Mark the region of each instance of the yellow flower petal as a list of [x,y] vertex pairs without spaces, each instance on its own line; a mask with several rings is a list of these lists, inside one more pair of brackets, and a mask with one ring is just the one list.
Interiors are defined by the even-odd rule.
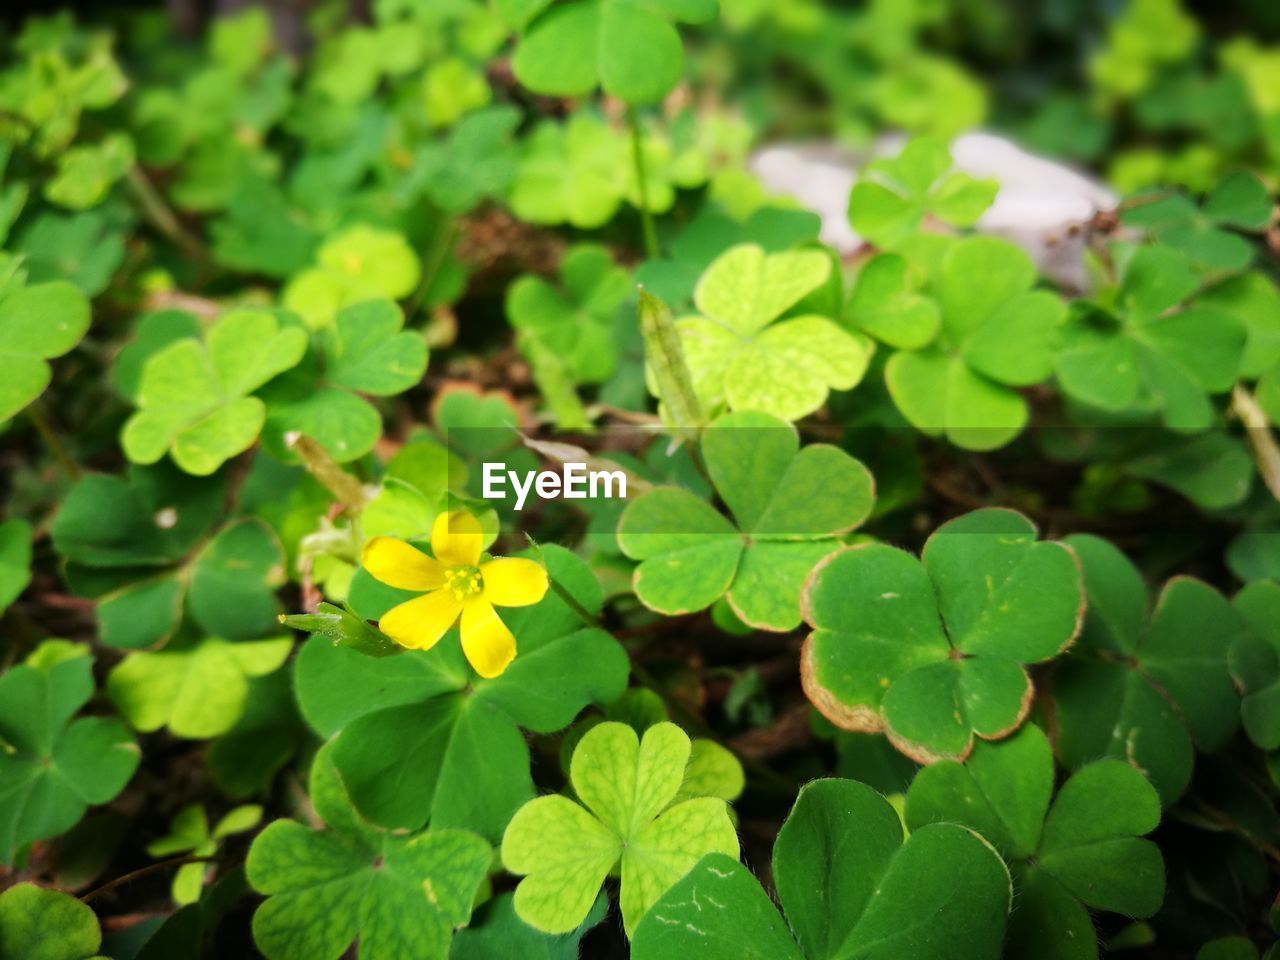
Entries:
[[437,590],[395,606],[383,616],[378,625],[380,629],[398,643],[407,648],[425,650],[434,646],[456,621],[462,609],[462,604],[451,591]]
[[486,678],[496,677],[504,671],[516,655],[515,638],[499,617],[492,604],[482,597],[477,597],[466,602],[462,609],[461,640],[464,653],[471,665],[480,676]]
[[531,605],[542,599],[548,588],[548,575],[544,568],[532,560],[520,558],[499,558],[483,564],[479,567],[483,582],[483,597],[496,606],[516,607]]
[[482,549],[483,534],[478,520],[467,511],[456,511],[438,515],[433,526],[431,541],[434,554],[441,563],[450,566],[474,566],[478,564]]
[[375,537],[367,542],[362,550],[361,565],[377,580],[395,588],[418,591],[427,591],[439,588],[446,581],[443,564],[403,541],[389,537]]

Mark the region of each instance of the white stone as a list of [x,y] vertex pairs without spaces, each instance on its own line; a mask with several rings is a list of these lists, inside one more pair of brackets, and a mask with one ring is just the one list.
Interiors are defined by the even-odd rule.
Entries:
[[[1004,237],[1027,251],[1044,274],[1071,291],[1083,291],[1088,284],[1082,258],[1088,225],[1096,213],[1114,210],[1119,200],[1108,188],[1066,165],[1030,153],[1005,137],[974,131],[957,137],[950,146],[956,168],[975,177],[993,177],[1001,185],[995,201],[977,224],[978,232]],[[822,218],[821,239],[843,253],[853,253],[863,242],[847,221],[848,196],[861,167],[875,158],[897,154],[907,137],[897,134],[883,136],[867,151],[854,151],[830,142],[811,142],[765,146],[751,157],[750,167],[768,191],[790,195]]]

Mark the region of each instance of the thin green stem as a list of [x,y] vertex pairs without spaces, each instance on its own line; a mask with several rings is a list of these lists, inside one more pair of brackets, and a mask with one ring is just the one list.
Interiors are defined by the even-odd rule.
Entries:
[[178,218],[141,168],[135,165],[129,169],[125,179],[138,202],[143,215],[153,226],[190,256],[201,263],[208,263],[211,258],[209,251],[199,239],[185,230]]
[[420,282],[408,300],[406,312],[410,317],[417,313],[421,308],[439,271],[459,229],[459,222],[453,215],[445,214],[444,219],[439,225],[423,258],[423,270]]
[[647,176],[643,151],[642,135],[637,108],[632,105],[627,108],[627,116],[631,134],[633,158],[640,202],[640,210],[646,255],[650,259],[656,259],[659,255],[659,250],[656,229],[650,208]]
[[63,472],[73,482],[78,481],[82,475],[80,469],[67,453],[37,399],[26,408],[26,412],[45,444]]
[[216,857],[189,856],[179,856],[154,863],[121,876],[102,885],[80,897],[81,902],[86,904],[103,894],[120,886],[142,877],[161,870],[193,863],[215,862]]
[[551,588],[561,600],[565,602],[583,621],[587,626],[596,628],[600,626],[598,618],[592,614],[562,585],[553,577],[548,576],[548,580]]

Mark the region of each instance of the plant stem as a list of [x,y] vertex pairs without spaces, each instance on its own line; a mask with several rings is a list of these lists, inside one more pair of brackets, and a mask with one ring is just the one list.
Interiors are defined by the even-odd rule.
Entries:
[[121,876],[102,885],[79,898],[81,902],[86,904],[103,894],[117,887],[155,872],[172,867],[180,866],[188,864],[215,861],[217,857],[199,856],[179,856],[154,863]]
[[199,239],[186,231],[174,213],[140,167],[135,164],[126,174],[127,182],[138,201],[144,216],[152,225],[194,259],[206,264],[211,258],[209,251]]
[[638,113],[634,105],[628,105],[627,116],[631,134],[633,158],[640,202],[640,210],[646,255],[650,259],[656,259],[659,255],[659,249],[656,230],[650,209],[647,179],[643,153],[642,136]]
[[583,621],[589,627],[600,628],[599,619],[593,615],[574,598],[569,591],[565,588],[553,577],[548,576],[548,581],[553,592],[571,608]]
[[423,258],[423,270],[420,282],[408,300],[406,314],[411,317],[420,310],[459,229],[458,219],[451,214],[444,214],[444,218],[439,225]]
[[81,478],[81,471],[74,461],[70,458],[45,414],[38,399],[26,407],[26,412],[46,446],[54,457],[63,473],[74,483]]
[[1251,393],[1242,385],[1236,385],[1232,397],[1232,410],[1240,419],[1245,428],[1259,472],[1268,488],[1276,499],[1280,501],[1280,446],[1271,432],[1268,416]]
[[363,486],[358,479],[345,471],[319,442],[299,432],[291,432],[285,436],[286,446],[300,457],[306,469],[334,498],[337,503],[353,513],[361,510],[368,499]]

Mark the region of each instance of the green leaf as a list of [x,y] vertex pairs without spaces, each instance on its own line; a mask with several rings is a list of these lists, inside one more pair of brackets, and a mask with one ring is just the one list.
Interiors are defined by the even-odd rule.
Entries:
[[57,281],[37,284],[9,292],[0,299],[0,421],[9,419],[37,398],[50,383],[52,371],[47,360],[61,356],[73,349],[87,331],[90,323],[90,308],[85,296],[69,283]]
[[1053,686],[1058,757],[1069,770],[1102,755],[1127,760],[1147,775],[1167,806],[1183,792],[1191,776],[1192,742],[1213,752],[1227,743],[1239,724],[1239,696],[1228,672],[1228,654],[1233,642],[1248,629],[1234,606],[1209,586],[1187,577],[1176,577],[1165,585],[1149,618],[1140,615],[1148,603],[1140,575],[1115,547],[1095,537],[1080,534],[1065,540],[1081,557],[1090,604],[1082,636],[1082,654],[1089,650],[1119,653],[1123,659],[1075,657],[1055,671]]
[[271,631],[280,609],[274,590],[284,582],[284,553],[273,531],[261,520],[247,519],[227,525],[196,555],[189,569],[190,577],[187,601],[190,614],[199,625],[211,634],[234,640],[253,639]]
[[991,237],[974,237],[950,243],[939,265],[935,293],[941,320],[941,337],[935,345],[918,353],[900,353],[891,358],[886,368],[886,382],[896,406],[914,426],[929,435],[944,435],[960,447],[981,450],[1003,446],[1019,433],[1029,417],[1026,401],[1012,388],[1037,384],[1052,375],[1054,337],[1067,312],[1058,295],[1031,289],[1037,272],[1029,257],[1011,243]]
[[638,598],[653,610],[670,615],[704,609],[724,594],[738,618],[758,629],[790,631],[801,622],[796,597],[810,569],[840,545],[838,538],[858,527],[869,515],[874,501],[874,479],[860,462],[831,445],[814,444],[802,449],[794,427],[763,413],[732,413],[719,418],[703,434],[701,448],[711,480],[736,519],[732,524],[698,496],[679,488],[659,487],[629,502],[618,523],[618,545],[627,556],[641,561],[632,578]]
[[0,523],[0,614],[18,597],[31,581],[32,545],[32,531],[30,525],[23,520],[15,518]]
[[[419,829],[429,818],[433,827],[463,827],[496,839],[516,809],[533,794],[528,749],[519,728],[547,734],[565,728],[586,704],[614,700],[625,687],[629,663],[620,645],[600,629],[583,629],[582,620],[552,591],[535,606],[503,610],[503,618],[517,640],[518,656],[498,678],[480,679],[467,665],[453,630],[428,652],[409,651],[379,660],[315,637],[302,650],[295,670],[298,699],[307,722],[324,737],[336,736],[331,753],[353,802],[364,817],[389,828]],[[597,583],[580,559],[550,544],[542,549],[551,575],[589,610],[599,610],[603,599]]]
[[316,255],[316,265],[295,277],[286,287],[283,296],[283,305],[303,318],[310,327],[320,329],[330,324],[339,309],[362,301],[381,298],[399,300],[410,295],[418,285],[421,269],[417,255],[401,233],[357,223],[323,243]]
[[[525,22],[513,62],[517,78],[534,92],[552,96],[576,96],[591,92],[598,84],[608,94],[629,103],[651,103],[662,99],[676,86],[682,74],[683,58],[679,34],[670,22],[703,23],[715,17],[717,6],[714,0],[684,0],[678,3],[662,2],[638,3],[633,0],[573,0],[551,6],[523,4],[507,13],[508,18]],[[545,8],[530,20],[538,6]]]
[[292,326],[282,329],[272,314],[244,308],[223,314],[200,341],[190,338],[178,340],[151,355],[144,366],[136,400],[139,408],[126,423],[120,438],[126,454],[135,463],[154,464],[168,452],[184,471],[201,476],[212,474],[224,462],[253,444],[266,417],[263,402],[250,394],[278,374],[296,365],[306,350],[306,333]]
[[897,813],[884,798],[865,785],[847,780],[818,780],[803,787],[773,850],[773,874],[787,925],[746,869],[728,857],[709,855],[659,899],[637,930],[633,947],[634,960],[666,960],[677,957],[705,960],[847,960],[864,957],[910,957],[914,960],[993,960],[999,956],[1011,894],[1010,876],[995,851],[973,833],[952,824],[929,825],[914,832],[905,843]]
[[603,920],[608,906],[608,898],[602,894],[580,926],[569,934],[557,935],[545,934],[523,922],[515,912],[513,894],[502,894],[478,909],[470,924],[455,937],[449,960],[579,960],[581,939],[585,933]]
[[513,184],[519,166],[512,137],[521,120],[520,111],[504,104],[476,111],[465,116],[449,134],[446,142],[425,144],[418,152],[410,175],[436,206],[445,211],[461,213],[471,210],[486,198],[502,198]]
[[917,350],[933,342],[941,327],[941,319],[937,304],[932,299],[918,293],[919,283],[906,259],[895,254],[877,254],[866,262],[859,273],[849,302],[847,316],[857,327],[879,340],[898,349]]
[[801,601],[807,622],[815,628],[802,649],[802,680],[809,699],[837,726],[854,731],[885,731],[897,748],[920,762],[969,756],[975,736],[996,741],[1016,731],[1028,712],[1033,691],[1024,665],[1051,660],[1071,643],[1079,632],[1085,604],[1080,569],[1071,550],[1058,543],[1037,542],[1035,527],[1021,515],[1007,510],[980,510],[949,522],[930,536],[920,559],[884,544],[862,544],[832,555],[811,573]]
[[1140,410],[1153,405],[1160,409],[1166,426],[1185,431],[1205,429],[1215,417],[1209,397],[1232,389],[1246,342],[1245,324],[1232,312],[1183,305],[1198,285],[1187,258],[1170,248],[1155,246],[1139,248],[1125,263],[1114,316],[1096,308],[1074,308],[1068,323],[1060,327],[1053,368],[1065,394],[1106,411]]
[[203,739],[226,733],[241,717],[249,691],[248,679],[278,670],[292,649],[292,640],[287,637],[256,641],[228,642],[218,638],[207,638],[187,647],[170,647],[160,652],[134,652],[111,671],[106,689],[123,716],[137,730],[148,733],[166,726],[176,737]]
[[564,125],[547,120],[537,126],[522,144],[518,171],[510,199],[512,210],[522,220],[536,224],[552,225],[566,223],[578,228],[589,229],[601,226],[613,217],[625,193],[625,168],[628,161],[627,142],[621,135],[590,114],[575,111]]
[[944,144],[927,136],[910,140],[897,157],[879,160],[869,164],[853,188],[849,200],[849,219],[855,231],[877,246],[893,249],[916,233],[926,216],[933,216],[955,227],[971,227],[995,199],[999,184],[989,179],[978,180],[959,172],[950,171],[951,157]]
[[1280,749],[1280,626],[1280,585],[1270,581],[1260,580],[1249,584],[1237,594],[1232,602],[1249,629],[1233,641],[1229,651],[1229,667],[1232,678],[1242,692],[1241,715],[1245,731],[1256,745],[1265,750]]
[[97,918],[92,909],[74,897],[60,891],[42,887],[30,882],[21,882],[0,893],[0,957],[27,960],[104,960],[99,954],[102,938]]
[[253,936],[258,947],[269,960],[338,960],[358,938],[363,960],[395,960],[408,956],[431,960],[446,960],[455,929],[467,923],[478,888],[486,875],[491,857],[490,847],[478,837],[465,831],[436,829],[408,836],[373,830],[352,811],[327,750],[321,750],[313,764],[310,793],[317,812],[327,825],[323,830],[312,830],[293,820],[276,820],[254,839],[246,865],[249,883],[268,897],[253,916]]
[[630,295],[630,278],[627,271],[617,266],[608,250],[603,247],[585,244],[569,248],[561,264],[561,285],[558,289],[537,276],[523,275],[508,288],[505,313],[522,341],[533,340],[556,355],[575,383],[599,383],[609,378],[616,366],[617,354],[613,331],[618,310]]
[[49,644],[33,653],[29,663],[13,667],[0,677],[0,755],[0,862],[11,864],[24,844],[58,835],[76,825],[89,805],[106,803],[121,791],[139,764],[139,750],[127,730],[118,720],[101,717],[72,718],[93,694],[92,660],[86,648],[68,644],[65,655],[45,661],[41,660]]
[[811,313],[774,322],[827,280],[832,261],[820,251],[809,250],[768,254],[757,244],[741,244],[721,255],[704,273],[693,295],[701,316],[680,320],[677,325],[695,390],[705,409],[755,410],[793,421],[821,407],[830,389],[850,390],[862,379],[872,352],[872,343],[859,334],[849,332],[828,319]]
[[95,144],[77,144],[58,156],[56,174],[44,185],[44,195],[50,202],[68,209],[81,210],[95,205],[103,199],[112,185],[123,177],[134,164],[134,146],[127,134],[111,133]]
[[661,723],[649,728],[642,739],[626,724],[605,722],[588,731],[573,753],[570,777],[583,806],[559,795],[540,797],[522,806],[508,826],[501,845],[504,867],[522,877],[514,897],[515,912],[527,923],[547,933],[565,933],[580,926],[607,875],[621,862],[620,901],[624,924],[629,936],[652,903],[702,856],[713,851],[736,856],[739,842],[724,801],[707,797],[675,802],[690,755],[690,739],[674,724]]
[[1152,916],[1160,906],[1164,887],[1164,867],[1158,847],[1140,836],[1153,830],[1160,820],[1159,795],[1138,771],[1118,760],[1099,760],[1082,767],[1064,784],[1050,806],[1054,775],[1053,757],[1047,738],[1037,726],[1028,725],[1002,743],[978,743],[965,765],[946,760],[924,768],[915,777],[907,797],[906,824],[914,831],[930,823],[958,823],[984,834],[1014,867],[1015,895],[1006,957],[1074,960],[1098,957],[1095,938],[1086,908],[1107,910],[1137,917]]

